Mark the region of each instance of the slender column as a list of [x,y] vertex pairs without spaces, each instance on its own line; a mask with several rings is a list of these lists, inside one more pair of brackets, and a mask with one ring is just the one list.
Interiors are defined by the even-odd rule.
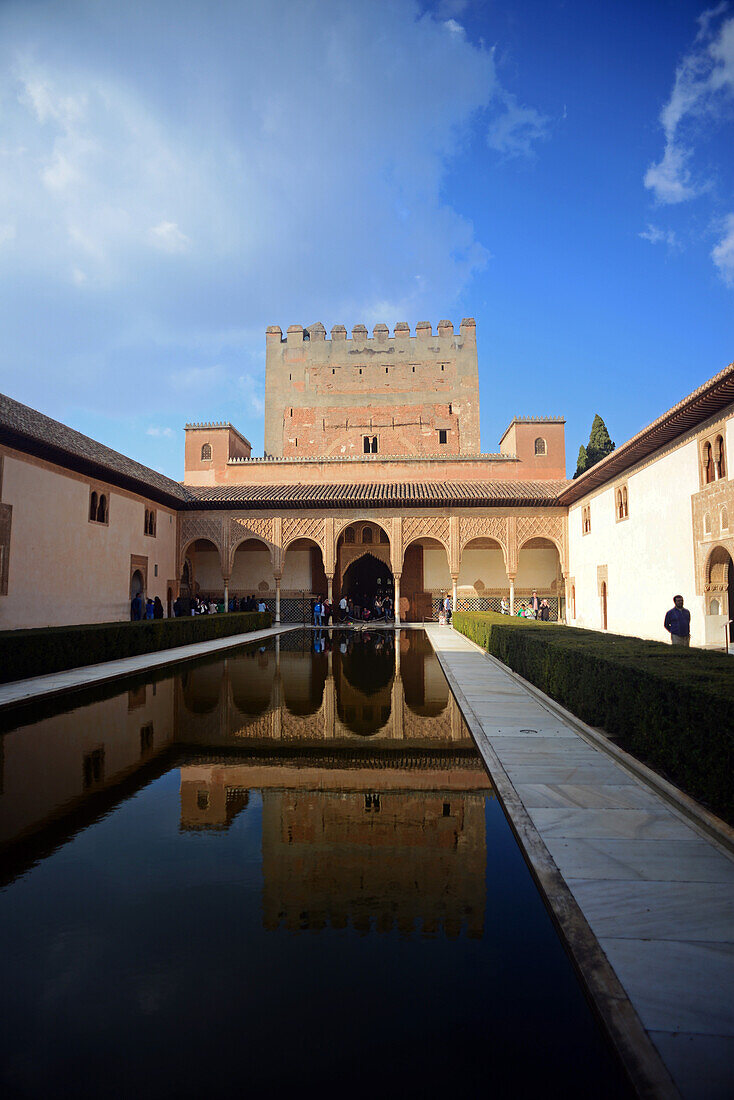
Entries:
[[226,613],[228,611],[229,597],[229,577],[224,577],[224,609]]
[[457,609],[457,597],[458,575],[457,573],[452,573],[452,626],[453,624],[453,615]]
[[398,630],[395,634],[395,679],[399,679],[401,674],[400,653],[400,633]]
[[327,597],[329,602],[332,603],[333,601],[333,573],[326,573],[327,583]]
[[275,621],[278,625],[281,621],[281,577],[278,575],[275,576],[276,594],[276,602]]
[[510,615],[514,615],[514,574],[509,577],[509,609]]
[[401,572],[393,572],[394,584],[394,613],[394,626],[399,626],[401,621],[400,616],[400,582]]

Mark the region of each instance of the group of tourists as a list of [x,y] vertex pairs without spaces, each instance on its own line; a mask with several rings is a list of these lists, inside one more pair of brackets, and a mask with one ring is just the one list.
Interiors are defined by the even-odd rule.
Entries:
[[[538,597],[537,592],[533,591],[532,598],[528,603],[519,602],[517,608],[511,613],[516,617],[528,618],[540,621],[550,621],[550,605],[547,599]],[[504,597],[501,602],[501,614],[510,615],[510,608],[506,599]]]
[[137,593],[131,600],[130,615],[132,621],[140,621],[144,619],[164,619],[164,611],[163,606],[159,597],[144,599],[141,593]]
[[394,607],[392,599],[387,595],[383,597],[378,595],[371,600],[365,596],[353,598],[343,594],[336,609],[331,601],[326,598],[317,598],[313,605],[313,621],[315,626],[327,626],[331,623],[337,621],[341,623],[358,621],[365,622],[382,621],[386,622],[394,620]]

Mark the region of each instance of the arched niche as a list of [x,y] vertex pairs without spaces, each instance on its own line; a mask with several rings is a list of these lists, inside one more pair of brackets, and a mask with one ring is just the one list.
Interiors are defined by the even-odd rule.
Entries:
[[262,539],[252,536],[243,539],[236,544],[232,556],[232,567],[229,586],[230,595],[241,597],[254,596],[266,596],[275,592],[275,581],[270,548]]
[[224,583],[221,565],[220,549],[208,538],[199,538],[194,540],[186,547],[182,556],[182,567],[181,584],[184,585],[184,573],[188,568],[188,581],[192,594],[215,598],[223,596]]
[[281,590],[283,594],[299,595],[304,592],[316,596],[327,596],[327,581],[321,548],[315,540],[307,537],[299,537],[288,543],[283,552],[283,570],[281,584]]
[[468,541],[462,548],[458,581],[459,595],[481,597],[487,592],[498,589],[504,594],[508,584],[503,548],[497,540],[487,537],[478,537]]

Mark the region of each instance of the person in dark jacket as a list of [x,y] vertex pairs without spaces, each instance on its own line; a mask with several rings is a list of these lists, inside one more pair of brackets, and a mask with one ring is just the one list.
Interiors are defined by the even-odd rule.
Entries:
[[684,601],[682,595],[675,595],[674,600],[674,606],[665,614],[664,626],[671,636],[671,644],[690,646],[690,612],[683,607]]
[[164,611],[162,603],[160,597],[156,596],[154,600],[153,617],[155,619],[164,619]]
[[140,593],[136,593],[131,602],[131,620],[136,621],[140,621],[142,617],[143,604]]

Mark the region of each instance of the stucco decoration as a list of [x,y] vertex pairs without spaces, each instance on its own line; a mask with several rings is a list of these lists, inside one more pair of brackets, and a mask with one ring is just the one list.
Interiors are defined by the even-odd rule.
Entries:
[[193,542],[199,539],[206,539],[212,542],[222,556],[225,541],[221,517],[212,517],[204,515],[186,515],[181,519],[180,530],[180,558],[182,562],[186,551]]
[[275,568],[276,548],[273,544],[273,518],[250,518],[245,519],[240,518],[231,518],[229,524],[229,558],[230,576],[234,565],[234,556],[238,547],[242,542],[252,538],[260,540],[266,544]]
[[324,533],[324,519],[320,517],[302,517],[293,519],[289,517],[283,521],[282,536],[282,548],[284,553],[290,544],[297,539],[304,538],[314,541],[319,547],[325,560]]
[[504,559],[507,565],[507,548],[508,542],[507,521],[504,517],[482,516],[473,516],[460,518],[459,553],[461,554],[468,543],[477,538],[491,538],[498,542],[503,552]]
[[450,530],[449,517],[415,516],[403,519],[402,531],[403,537],[403,547],[407,548],[410,543],[418,538],[434,538],[443,544],[448,556],[450,547]]
[[535,516],[521,516],[516,519],[517,529],[516,542],[518,553],[526,542],[533,538],[546,538],[554,543],[558,551],[563,573],[568,572],[566,546],[566,524],[564,515],[537,515]]

